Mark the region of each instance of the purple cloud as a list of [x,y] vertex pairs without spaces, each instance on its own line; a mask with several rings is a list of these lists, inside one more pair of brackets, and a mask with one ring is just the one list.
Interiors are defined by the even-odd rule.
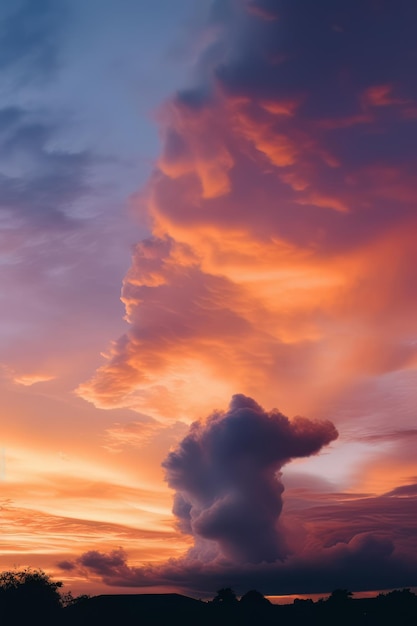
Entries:
[[242,395],[234,395],[227,412],[215,412],[204,422],[197,422],[192,425],[189,433],[163,463],[168,484],[176,491],[173,510],[181,530],[195,537],[197,551],[213,549],[213,544],[207,546],[206,541],[214,542],[217,552],[233,561],[256,563],[264,561],[271,562],[284,558],[287,554],[285,537],[278,523],[282,508],[282,493],[284,489],[278,475],[279,470],[293,458],[309,456],[316,453],[325,445],[336,439],[339,434],[330,421],[316,422],[300,417],[291,421],[275,409],[268,413],[253,400]]
[[86,552],[78,559],[77,563],[82,566],[87,568],[97,574],[104,576],[109,575],[113,575],[117,572],[120,574],[126,566],[126,555],[123,549],[119,548],[112,551],[108,554],[93,550]]
[[173,559],[161,565],[150,565],[143,567],[130,567],[125,559],[112,566],[112,555],[97,553],[92,567],[86,562],[85,566],[101,577],[108,586],[135,587],[167,586],[200,595],[212,595],[216,588],[232,585],[239,594],[254,586],[269,595],[299,593],[320,593],[329,592],[336,587],[348,588],[354,591],[387,589],[395,587],[409,587],[417,584],[416,561],[412,554],[406,555],[398,552],[390,539],[379,533],[359,533],[348,542],[340,542],[329,547],[311,550],[289,557],[285,563],[278,561],[273,563],[241,564],[219,561],[204,563],[197,559]]

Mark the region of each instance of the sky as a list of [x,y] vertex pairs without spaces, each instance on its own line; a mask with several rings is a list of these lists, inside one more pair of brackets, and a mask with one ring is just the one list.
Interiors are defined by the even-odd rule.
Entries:
[[417,586],[417,319],[417,177],[416,4],[411,0],[172,0],[4,0],[0,7],[0,386],[0,471],[1,505],[0,569],[38,566],[76,593],[180,592],[195,597],[212,597],[219,588],[232,586],[239,595],[253,588],[272,596],[330,593],[336,587],[362,592]]

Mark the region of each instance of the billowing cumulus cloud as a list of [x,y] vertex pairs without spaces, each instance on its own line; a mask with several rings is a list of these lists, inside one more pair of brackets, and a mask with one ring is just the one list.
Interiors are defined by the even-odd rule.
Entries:
[[284,412],[320,414],[320,404],[339,395],[355,381],[416,368],[415,321],[410,312],[415,308],[416,254],[414,238],[416,223],[415,143],[417,132],[417,84],[408,74],[413,57],[416,8],[408,2],[397,12],[391,3],[360,2],[336,3],[237,1],[213,2],[208,27],[211,35],[196,67],[196,84],[175,94],[158,113],[164,148],[137,208],[139,215],[147,217],[152,234],[136,246],[122,292],[129,329],[107,351],[105,364],[77,392],[100,407],[130,407],[161,419],[193,419],[226,402],[237,388],[271,406],[278,388]]
[[308,456],[317,452],[337,437],[337,432],[331,422],[314,422],[298,416],[291,421],[276,410],[269,413],[265,412],[255,401],[242,395],[235,395],[230,404],[228,411],[214,413],[205,423],[197,422],[192,425],[189,434],[182,440],[177,449],[169,454],[163,464],[166,470],[166,479],[170,487],[175,489],[174,512],[181,530],[194,536],[195,542],[194,553],[200,556],[214,550],[232,561],[255,563],[265,561],[270,562],[282,559],[288,554],[284,534],[277,524],[282,508],[282,493],[284,488],[277,475],[282,466],[293,458]]

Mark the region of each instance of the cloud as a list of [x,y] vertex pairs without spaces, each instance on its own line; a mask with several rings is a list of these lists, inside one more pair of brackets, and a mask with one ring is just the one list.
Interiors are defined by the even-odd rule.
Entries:
[[[355,425],[355,442],[371,429],[376,438],[349,457],[357,491],[370,494],[397,488],[415,476],[415,456],[397,461],[395,476],[387,477],[394,465],[384,433],[401,432],[411,431],[415,409],[411,391],[415,368],[416,245],[415,119],[408,114],[417,98],[412,62],[416,8],[408,4],[401,13],[388,4],[354,0],[341,9],[335,2],[281,2],[277,16],[272,3],[223,1],[213,3],[208,25],[209,42],[196,65],[194,84],[172,96],[158,114],[163,147],[154,171],[133,210],[148,220],[151,234],[135,246],[122,292],[128,326],[126,332],[109,346],[104,363],[77,392],[100,408],[129,407],[161,421],[191,421],[224,404],[236,389],[270,407],[279,392],[284,413],[332,416],[337,426]],[[361,588],[411,580],[413,535],[409,525],[415,514],[411,498],[342,496],[331,501],[288,491],[282,516],[282,486],[273,474],[292,457],[307,456],[332,439],[334,430],[320,430],[314,447],[307,421],[288,422],[280,413],[266,414],[254,404],[215,414],[204,424],[198,423],[165,462],[168,484],[176,490],[174,513],[182,531],[195,538],[195,546],[186,557],[154,568],[115,566],[124,575],[105,573],[110,584],[145,585],[159,581],[202,589],[256,576],[275,593],[278,582],[286,591],[352,585],[355,570]],[[394,503],[404,524],[403,536],[391,524]],[[360,406],[354,406],[357,389],[363,389]],[[246,437],[254,447],[242,457]],[[350,434],[341,428],[340,449]],[[300,439],[290,434],[298,423]],[[304,438],[312,447],[296,447]],[[287,451],[274,444],[285,440]],[[230,437],[216,439],[218,431]]]
[[[78,498],[79,517],[73,517],[62,514],[51,514],[36,510],[36,505],[23,507],[14,505],[11,501],[1,503],[1,512],[3,528],[3,534],[0,544],[2,550],[5,554],[14,555],[19,562],[23,555],[33,555],[39,553],[55,555],[61,553],[66,557],[62,559],[75,567],[74,552],[75,544],[77,551],[102,549],[109,550],[116,544],[133,545],[142,560],[152,559],[155,553],[163,551],[164,545],[176,539],[176,534],[169,526],[156,528],[153,524],[141,528],[132,524],[115,523],[110,521],[98,521],[87,515],[82,517],[84,495]],[[95,494],[93,487],[87,497],[94,500]],[[16,535],[20,537],[16,545]],[[99,501],[96,507],[101,507]],[[55,498],[60,496],[56,493]]]
[[[236,388],[271,407],[278,393],[285,414],[331,415],[346,442],[345,424],[355,422],[358,442],[365,429],[375,434],[356,468],[355,488],[380,493],[368,479],[372,470],[389,494],[378,499],[349,494],[287,493],[274,473],[291,458],[308,455],[332,438],[336,431],[298,419],[290,422],[278,412],[267,414],[253,404],[216,414],[193,429],[166,461],[167,480],[177,491],[175,514],[182,529],[196,538],[196,545],[184,558],[144,568],[124,552],[94,544],[77,565],[112,584],[137,585],[164,584],[209,592],[221,585],[261,586],[263,592],[329,590],[337,585],[352,589],[415,584],[415,502],[411,477],[416,476],[414,441],[392,454],[392,449],[415,424],[415,373],[416,247],[415,117],[411,114],[417,98],[414,67],[416,8],[410,2],[400,11],[389,3],[353,0],[343,7],[329,0],[319,4],[306,0],[275,3],[214,1],[206,46],[195,69],[195,84],[173,96],[158,114],[163,149],[145,189],[133,202],[133,209],[152,232],[134,247],[131,267],[124,280],[122,296],[129,328],[107,350],[104,364],[77,392],[100,407],[130,407],[163,421],[192,420],[225,403]],[[58,150],[52,121],[23,109],[21,104],[4,109],[1,120],[3,167],[0,183],[7,224],[13,210],[15,230],[4,238],[8,247],[21,235],[20,223],[52,224],[69,232],[76,222],[71,208],[89,192],[90,152]],[[44,259],[43,231],[37,238],[35,256],[31,238],[25,242],[31,270],[18,283],[24,312],[33,300],[23,289],[39,262],[55,299],[95,307],[92,326],[101,327],[106,303],[97,297],[98,282],[90,267],[112,269],[113,221],[101,246],[91,245],[102,220],[92,220],[88,237],[62,256],[62,238],[53,245],[69,267],[77,256],[78,280],[63,281],[57,264]],[[154,432],[128,416],[129,425],[116,424],[106,433],[117,447],[136,444]],[[83,326],[84,315],[72,314],[63,334],[62,316],[54,314],[59,336],[93,338],[95,329]],[[77,367],[68,358],[68,367],[79,372],[85,367],[85,352],[76,343]],[[94,484],[83,492],[92,509],[92,492],[105,489]],[[117,484],[108,496],[122,500],[125,494]],[[361,406],[354,407],[361,384],[366,391]],[[72,482],[68,490],[78,503],[80,488]],[[217,434],[223,427],[229,438],[221,446]],[[179,549],[173,536],[166,550]],[[68,344],[53,343],[68,355]],[[247,456],[241,454],[248,440],[251,445]],[[32,350],[36,360],[45,350]],[[382,433],[382,421],[391,425]]]
[[404,442],[409,441],[417,437],[417,429],[401,429],[396,430],[388,430],[385,432],[365,434],[361,436],[361,440],[364,441],[376,442],[380,441],[395,442]]
[[386,494],[386,496],[391,497],[398,497],[402,498],[415,497],[417,496],[417,483],[407,485],[403,485],[394,489]]
[[392,85],[374,85],[366,89],[362,97],[363,102],[364,106],[375,106],[373,107],[386,106],[408,104],[408,101],[392,96],[392,92],[393,88]]
[[136,448],[142,447],[148,443],[155,435],[161,427],[156,421],[149,420],[147,421],[136,421],[125,424],[117,423],[117,422],[105,431],[103,447],[112,452],[120,452],[127,446],[132,446]]
[[[207,29],[215,32],[196,65],[194,85],[173,95],[157,115],[163,142],[161,155],[137,206],[137,213],[148,218],[152,236],[137,243],[122,292],[129,329],[106,350],[106,361],[77,392],[101,408],[126,406],[146,413],[159,420],[193,419],[226,402],[236,388],[271,405],[277,383],[286,413],[305,412],[361,378],[415,367],[413,311],[417,262],[413,234],[415,230],[415,121],[404,113],[417,98],[417,87],[409,78],[415,10],[409,3],[404,12],[392,11],[388,5],[353,1],[345,10],[328,1],[319,8],[309,2],[281,2],[277,20],[273,2],[214,2]],[[394,42],[390,31],[402,32]]]
[[[185,592],[210,596],[219,587],[232,585],[239,595],[254,585],[268,595],[322,593],[328,593],[338,586],[356,591],[375,590],[412,586],[416,585],[415,560],[411,555],[398,555],[391,541],[383,536],[367,533],[358,535],[348,543],[341,542],[331,547],[290,558],[285,564],[280,562],[265,564],[232,566],[222,563],[203,564],[199,561],[190,561],[172,560],[163,565],[140,567],[129,566],[125,558],[118,553],[92,555],[92,564],[91,571],[100,576],[105,583],[111,586],[142,587],[159,585],[165,587],[179,589]],[[118,562],[111,566],[113,560]],[[87,557],[88,563],[91,557]]]
[[117,570],[122,574],[126,567],[125,563],[126,559],[126,554],[120,547],[108,554],[104,554],[97,551],[90,551],[83,554],[79,560],[79,564],[86,567],[94,572],[104,576],[111,574],[114,574]]
[[232,586],[239,594],[254,586],[269,594],[310,593],[326,593],[337,587],[360,591],[413,586],[417,583],[415,549],[416,483],[411,483],[375,497],[352,493],[331,493],[331,485],[312,479],[305,489],[295,486],[286,491],[284,511],[280,469],[290,460],[315,454],[338,436],[331,422],[315,422],[300,417],[290,420],[276,410],[267,413],[253,399],[236,394],[226,412],[216,411],[205,420],[193,423],[188,433],[163,462],[168,484],[175,492],[173,511],[180,531],[193,537],[195,545],[182,557],[144,566],[129,563],[127,554],[120,549],[103,552],[93,549],[71,562],[77,571],[95,577],[110,586],[167,588],[207,596],[220,586]]
[[70,561],[66,560],[65,560],[57,562],[57,566],[58,568],[64,571],[72,571],[76,568],[75,564]]
[[[188,433],[169,454],[163,463],[168,484],[175,491],[174,512],[180,531],[193,536],[194,544],[183,556],[144,566],[129,563],[127,553],[119,548],[108,552],[94,548],[73,559],[65,559],[60,569],[82,574],[114,587],[179,589],[185,592],[208,596],[219,586],[233,586],[240,594],[253,586],[269,594],[329,592],[337,586],[357,591],[413,586],[416,582],[415,540],[416,483],[396,488],[378,497],[372,497],[351,493],[331,493],[331,485],[310,479],[306,490],[296,486],[286,491],[283,513],[283,486],[280,479],[280,469],[289,461],[316,453],[338,435],[330,422],[316,422],[301,418],[290,420],[277,411],[265,412],[253,399],[236,394],[226,412],[216,411],[204,421],[193,423]],[[296,484],[306,484],[305,479],[299,479]]]
[[24,386],[31,386],[40,383],[49,381],[54,380],[54,376],[45,374],[27,374],[25,375],[17,376],[13,379],[15,383],[20,384]]
[[[415,519],[417,503],[414,484],[409,489],[383,495],[377,498],[357,497],[351,494],[331,494],[329,503],[322,499],[320,505],[300,507],[299,502],[294,510],[286,509],[283,515],[288,532],[292,531],[297,549],[284,560],[270,563],[233,563],[225,559],[209,559],[190,551],[185,558],[172,559],[161,564],[143,566],[129,565],[126,554],[115,553],[120,559],[114,567],[109,567],[114,553],[103,553],[94,560],[94,572],[109,586],[143,587],[159,585],[163,588],[180,589],[184,592],[211,596],[218,587],[232,586],[239,594],[254,586],[270,595],[297,593],[330,593],[335,587],[347,588],[353,591],[366,591],[415,586],[417,582],[415,550],[416,540]],[[287,494],[286,500],[293,498]],[[103,568],[97,566],[102,562]]]
[[339,544],[348,544],[353,541],[356,536],[367,535],[380,537],[390,541],[394,547],[396,555],[403,557],[409,553],[415,553],[414,547],[417,538],[415,526],[413,522],[416,513],[417,501],[414,484],[406,487],[400,487],[376,497],[347,494],[326,494],[321,499],[316,497],[316,503],[313,494],[307,494],[305,503],[296,502],[292,505],[293,494],[287,493],[288,505],[287,513],[293,526],[298,527],[305,525],[307,532],[307,545],[316,550],[318,546],[330,547]]
[[80,228],[81,224],[72,213],[74,203],[92,192],[88,179],[88,173],[93,164],[93,156],[86,151],[75,152],[54,146],[59,129],[58,123],[45,119],[43,115],[20,107],[10,107],[0,110],[0,184],[1,196],[0,211],[10,218],[10,227],[17,221],[16,228],[25,219],[25,225],[37,226],[40,222],[47,230]]
[[14,83],[21,82],[45,81],[57,68],[59,64],[58,43],[60,30],[65,23],[66,6],[59,7],[50,0],[39,0],[36,7],[28,0],[17,3],[7,0],[2,3],[0,16],[2,20],[2,27],[0,35],[0,65],[2,69],[4,83],[8,72],[12,70]]
[[278,471],[293,458],[309,456],[318,452],[322,447],[337,438],[338,433],[331,422],[313,422],[298,416],[291,421],[276,410],[267,414],[253,399],[235,394],[227,412],[214,413],[205,423],[197,422],[192,425],[189,433],[163,463],[168,484],[175,492],[173,512],[177,519],[180,530],[193,536],[195,540],[195,551],[197,555],[213,548],[232,561],[257,563],[264,561],[272,562],[288,556],[284,533],[279,529],[278,520],[281,513],[283,486],[277,476]]

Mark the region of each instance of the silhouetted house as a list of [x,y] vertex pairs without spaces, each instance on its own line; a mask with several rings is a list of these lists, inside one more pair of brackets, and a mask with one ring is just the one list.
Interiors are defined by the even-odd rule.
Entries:
[[64,610],[65,616],[64,625],[75,624],[79,626],[105,626],[109,625],[116,626],[128,626],[132,624],[144,626],[154,626],[174,624],[188,625],[200,623],[204,623],[204,613],[205,603],[179,594],[134,594],[130,595],[102,595],[92,597]]

